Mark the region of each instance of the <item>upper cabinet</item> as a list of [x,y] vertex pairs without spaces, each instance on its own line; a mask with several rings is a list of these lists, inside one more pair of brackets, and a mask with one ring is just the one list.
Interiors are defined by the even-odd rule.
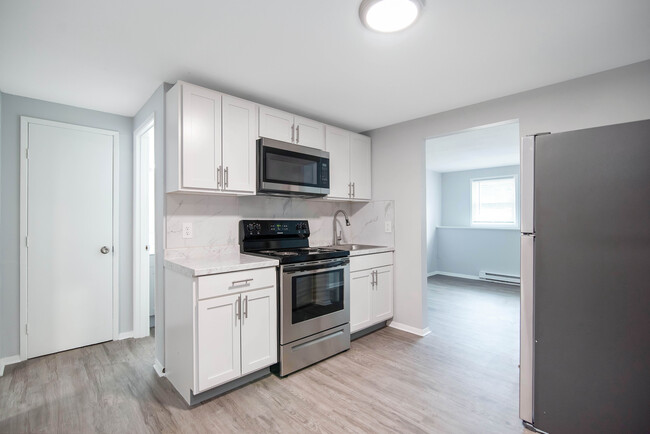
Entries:
[[330,153],[330,193],[327,198],[335,199],[358,200],[371,200],[371,141],[369,137],[326,125],[326,143],[325,150]]
[[255,141],[257,137],[256,120],[256,105],[251,102],[179,81],[167,94],[166,101],[167,192],[186,192],[251,195],[255,193]]
[[315,121],[265,106],[259,106],[259,136],[319,149],[325,149],[325,125]]

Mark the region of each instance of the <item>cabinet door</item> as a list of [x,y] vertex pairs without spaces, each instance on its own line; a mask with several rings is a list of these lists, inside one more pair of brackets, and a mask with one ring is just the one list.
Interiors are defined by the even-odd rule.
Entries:
[[371,140],[369,137],[352,133],[350,136],[350,180],[353,184],[354,199],[371,200]]
[[277,342],[277,298],[275,284],[271,288],[242,293],[241,347],[242,359],[241,358],[242,376],[273,364],[277,362],[278,349]]
[[334,127],[326,126],[326,150],[330,155],[330,192],[328,197],[349,199],[350,168],[350,145],[349,141],[351,133]]
[[240,294],[236,294],[198,301],[197,324],[197,374],[196,378],[198,390],[194,390],[195,394],[234,379],[241,375],[240,344],[240,321],[241,303]]
[[256,107],[254,103],[226,95],[222,96],[222,130],[223,168],[224,172],[223,189],[228,191],[255,193],[255,168],[256,157],[255,153],[256,129]]
[[325,125],[323,124],[309,119],[296,116],[294,119],[295,131],[295,143],[299,145],[320,149],[325,149]]
[[372,300],[371,300],[373,288],[371,284],[371,277],[370,270],[366,270],[350,273],[350,323],[351,333],[366,328],[372,324]]
[[293,143],[295,132],[293,128],[294,118],[292,114],[271,108],[270,107],[260,106],[259,109],[259,136]]
[[393,266],[387,266],[374,269],[376,284],[374,285],[372,298],[373,322],[374,323],[385,320],[393,317]]
[[210,90],[195,86],[183,84],[182,93],[182,187],[187,188],[210,189],[219,189],[217,171],[221,163],[221,94]]

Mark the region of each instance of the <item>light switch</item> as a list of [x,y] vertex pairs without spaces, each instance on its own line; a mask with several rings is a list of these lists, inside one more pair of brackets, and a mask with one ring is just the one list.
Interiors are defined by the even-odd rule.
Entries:
[[388,233],[392,232],[392,225],[391,221],[385,221],[385,232]]
[[185,239],[189,239],[193,238],[193,227],[192,223],[187,222],[182,224],[182,238]]

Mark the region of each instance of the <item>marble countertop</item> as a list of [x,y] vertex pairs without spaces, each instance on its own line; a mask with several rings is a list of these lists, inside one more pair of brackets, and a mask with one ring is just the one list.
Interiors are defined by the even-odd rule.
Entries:
[[238,252],[229,252],[227,253],[217,253],[210,255],[198,257],[188,257],[166,258],[164,262],[165,267],[187,276],[194,277],[207,275],[252,269],[278,266],[280,262],[276,259],[271,259],[257,256],[242,254]]

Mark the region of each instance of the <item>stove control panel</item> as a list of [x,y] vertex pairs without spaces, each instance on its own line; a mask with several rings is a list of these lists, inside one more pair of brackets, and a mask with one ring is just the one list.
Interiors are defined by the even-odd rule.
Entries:
[[309,236],[309,225],[307,220],[243,220],[239,223],[243,229],[245,238],[253,236],[258,237],[276,237],[299,236],[304,237]]

